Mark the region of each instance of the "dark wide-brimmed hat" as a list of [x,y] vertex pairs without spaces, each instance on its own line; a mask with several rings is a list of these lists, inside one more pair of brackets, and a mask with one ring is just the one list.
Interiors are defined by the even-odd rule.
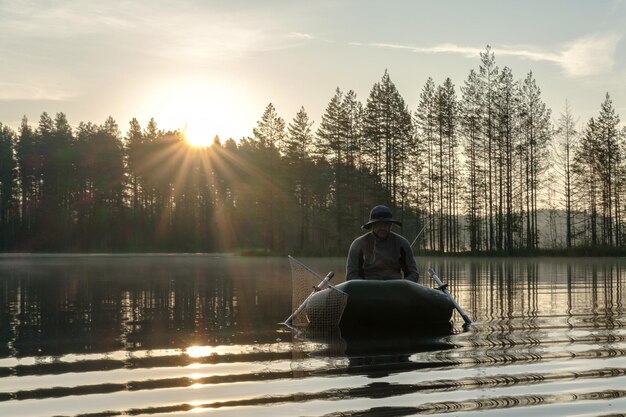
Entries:
[[403,224],[400,221],[393,219],[391,210],[387,207],[383,205],[378,205],[373,208],[370,213],[370,217],[368,222],[362,226],[362,229],[370,229],[374,223],[385,222],[394,223],[400,226]]

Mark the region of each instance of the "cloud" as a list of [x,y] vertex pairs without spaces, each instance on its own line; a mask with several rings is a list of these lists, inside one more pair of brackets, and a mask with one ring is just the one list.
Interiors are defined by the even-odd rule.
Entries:
[[31,83],[27,84],[10,82],[0,82],[0,101],[25,100],[36,100],[59,101],[67,100],[75,97],[75,93],[68,91],[61,90]]
[[223,61],[236,60],[255,54],[301,46],[315,37],[305,31],[287,30],[275,22],[270,13],[259,13],[237,10],[205,4],[198,5],[191,0],[172,3],[168,0],[156,0],[150,3],[119,1],[104,2],[93,0],[86,0],[78,2],[24,0],[19,2],[4,2],[0,1],[0,55],[4,60],[0,68],[0,100],[63,100],[86,94],[96,86],[111,82],[112,76],[132,78],[134,74],[180,72],[182,68],[190,72],[200,72]]
[[307,33],[296,32],[292,32],[287,36],[298,39],[311,40],[316,38],[312,35]]
[[[61,64],[66,65],[70,44],[74,54],[80,55],[84,51],[95,58],[106,59],[105,53],[116,55],[155,57],[169,61],[238,58],[256,52],[292,47],[304,40],[315,39],[311,34],[297,31],[289,32],[280,29],[270,15],[205,5],[198,5],[191,1],[172,2],[156,0],[148,3],[111,1],[107,2],[88,0],[77,2],[54,1],[41,3],[29,0],[21,2],[0,2],[0,52],[29,50],[38,55],[45,55],[53,51]],[[104,51],[99,57],[91,51]]]
[[[548,51],[537,47],[527,47],[493,46],[492,50],[496,56],[511,56],[534,61],[542,61],[551,62],[561,67],[565,75],[569,77],[582,77],[610,73],[615,65],[615,55],[618,44],[622,35],[613,33],[586,36],[565,44],[555,52]],[[470,58],[477,57],[485,48],[480,48],[464,46],[449,43],[426,47],[387,43],[372,43],[368,46],[383,48],[408,50],[415,53],[430,54],[438,54],[443,53],[458,54]],[[350,45],[363,45],[354,42]]]
[[566,49],[561,52],[559,62],[566,74],[574,77],[579,76],[595,75],[612,72],[615,64],[615,53],[622,35],[614,34],[607,34],[603,35],[596,35],[578,39],[566,45]]
[[[371,46],[394,49],[402,49],[409,50],[416,53],[434,54],[443,53],[453,53],[460,54],[466,57],[476,57],[479,53],[484,51],[484,48],[464,47],[449,43],[438,45],[431,47],[420,47],[386,43],[372,43]],[[358,43],[351,43],[356,45]]]

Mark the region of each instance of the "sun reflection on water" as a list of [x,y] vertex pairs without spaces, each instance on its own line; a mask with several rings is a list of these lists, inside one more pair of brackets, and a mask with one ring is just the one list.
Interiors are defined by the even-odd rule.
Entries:
[[212,347],[208,346],[192,346],[187,348],[185,353],[189,356],[193,358],[197,358],[209,356],[214,353]]
[[203,407],[204,403],[201,401],[193,401],[188,405],[190,405],[194,408],[191,408],[190,412],[195,413],[206,411],[207,410]]
[[204,377],[205,375],[197,373],[194,373],[188,376],[192,380],[196,380]]

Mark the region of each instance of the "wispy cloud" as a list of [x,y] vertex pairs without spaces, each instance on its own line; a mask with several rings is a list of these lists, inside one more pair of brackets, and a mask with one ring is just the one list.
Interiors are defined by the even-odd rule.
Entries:
[[98,49],[137,56],[150,56],[170,60],[216,58],[236,58],[260,51],[286,48],[305,40],[315,39],[313,35],[297,31],[292,32],[281,30],[270,14],[249,13],[182,1],[174,5],[169,1],[154,1],[149,3],[112,1],[106,2],[85,0],[80,2],[53,1],[44,3],[26,0],[22,2],[0,2],[0,52],[24,49],[23,45],[45,47],[45,51],[58,50],[64,55],[71,44],[76,53]]
[[75,93],[69,91],[61,90],[40,83],[36,84],[32,83],[27,84],[10,82],[0,82],[0,101],[27,100],[59,101],[71,99],[75,97]]
[[[150,3],[88,0],[77,2],[24,0],[19,2],[4,2],[0,1],[0,54],[9,65],[0,65],[0,100],[62,100],[82,93],[114,74],[127,74],[186,69],[201,71],[220,60],[235,60],[262,52],[296,47],[316,37],[303,31],[285,30],[273,20],[270,14],[254,14],[185,1],[173,3],[168,0],[156,0]],[[59,86],[67,87],[72,93],[60,91]]]
[[566,74],[573,76],[582,76],[609,73],[613,70],[615,63],[615,55],[618,44],[622,36],[619,34],[606,34],[604,35],[596,35],[578,39],[566,45],[566,47],[561,53],[559,62]]
[[296,32],[291,32],[288,36],[293,38],[298,39],[310,40],[315,39],[315,36],[312,35],[308,33]]
[[[615,55],[618,44],[622,36],[614,33],[585,36],[565,44],[558,51],[550,51],[537,47],[493,46],[492,51],[498,56],[512,56],[530,60],[551,62],[561,67],[565,75],[569,77],[579,77],[610,73],[613,69],[615,64]],[[477,57],[485,48],[470,47],[449,43],[426,47],[387,43],[371,43],[367,46],[383,48],[408,50],[415,53],[430,54],[438,54],[442,53],[459,54],[469,58]],[[354,45],[364,45],[359,43],[350,43]]]
[[[481,48],[465,47],[449,43],[428,47],[422,47],[398,44],[384,43],[371,43],[370,46],[393,49],[402,49],[409,50],[416,53],[434,54],[443,53],[451,53],[460,54],[467,57],[475,57],[485,49]],[[353,42],[352,45],[364,45]]]

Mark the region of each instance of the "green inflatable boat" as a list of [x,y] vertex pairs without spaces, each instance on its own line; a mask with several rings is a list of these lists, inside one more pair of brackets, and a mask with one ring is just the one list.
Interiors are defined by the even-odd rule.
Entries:
[[402,327],[407,328],[433,328],[449,326],[454,307],[453,303],[448,295],[439,290],[406,280],[401,279],[384,281],[376,280],[353,280],[344,282],[332,288],[327,288],[312,295],[306,305],[306,312],[310,325],[323,327],[338,324],[340,328],[366,328],[373,329]]

